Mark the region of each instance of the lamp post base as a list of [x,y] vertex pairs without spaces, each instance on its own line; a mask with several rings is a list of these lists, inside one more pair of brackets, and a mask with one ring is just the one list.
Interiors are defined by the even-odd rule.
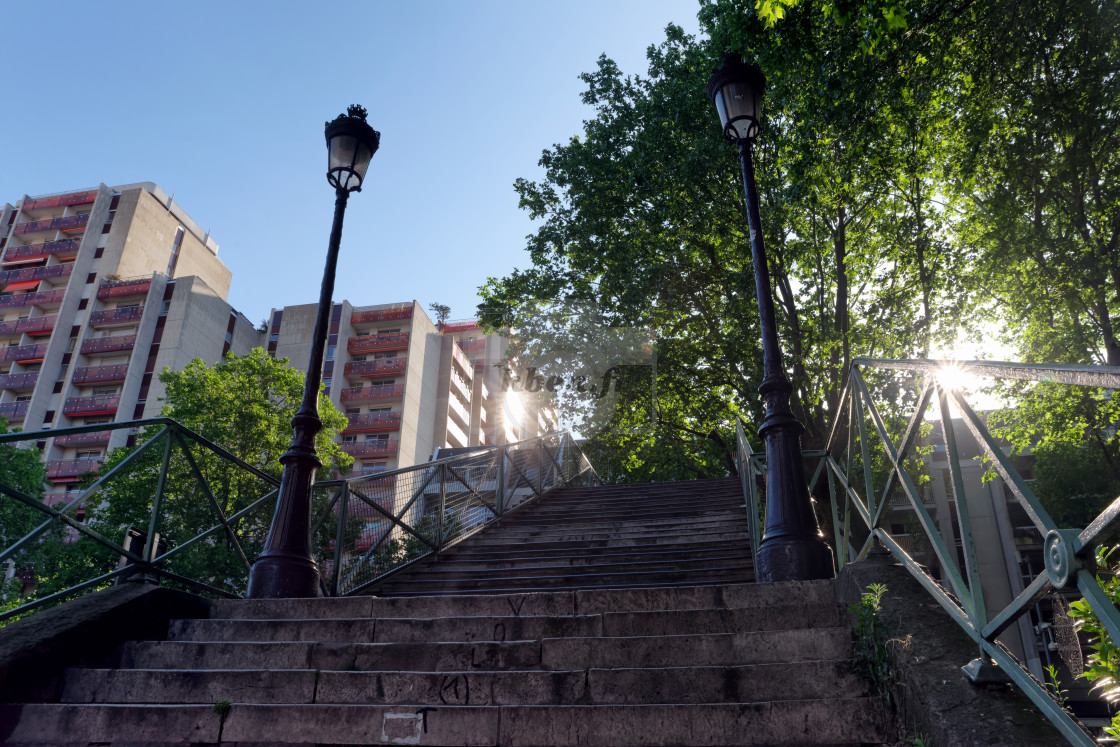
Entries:
[[786,581],[828,579],[834,578],[834,562],[831,548],[818,538],[779,537],[772,539],[762,539],[757,556],[756,581],[760,583],[773,583]]
[[249,578],[247,598],[259,599],[272,598],[306,598],[319,596],[319,573],[317,565],[310,557],[295,554],[278,552],[270,553],[266,551],[252,565]]

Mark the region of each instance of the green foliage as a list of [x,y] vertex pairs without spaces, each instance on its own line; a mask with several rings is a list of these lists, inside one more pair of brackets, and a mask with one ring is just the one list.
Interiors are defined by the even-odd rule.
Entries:
[[[626,75],[606,56],[584,77],[583,103],[593,109],[582,132],[542,153],[543,179],[516,182],[521,205],[538,224],[527,245],[532,265],[486,283],[484,317],[491,325],[521,328],[548,304],[596,306],[605,323],[653,330],[658,366],[653,435],[629,433],[633,409],[623,405],[619,426],[600,438],[617,474],[631,468],[644,475],[682,470],[660,452],[682,448],[698,473],[714,468],[702,439],[681,438],[679,434],[729,432],[733,414],[759,424],[761,363],[751,258],[736,153],[724,142],[703,88],[728,49],[761,66],[768,80],[755,159],[763,226],[782,342],[807,448],[821,447],[854,356],[921,358],[962,340],[991,338],[993,324],[1025,360],[1120,363],[1113,320],[1120,317],[1120,154],[1120,46],[1115,44],[1120,5],[1098,0],[988,0],[961,5],[927,1],[704,0],[698,13],[705,37],[693,38],[670,25],[662,42],[650,47],[645,75]],[[876,389],[876,400],[908,404],[914,391],[903,387],[893,393]]]
[[[1097,614],[1085,599],[1070,603],[1069,616],[1074,619],[1077,630],[1090,636],[1086,670],[1081,676],[1092,681],[1094,690],[1099,690],[1102,698],[1111,705],[1120,701],[1120,645],[1110,637]],[[1097,578],[1105,594],[1113,605],[1120,605],[1120,564],[1112,559],[1119,546],[1108,548],[1101,546],[1096,549],[1096,558],[1098,567]],[[1113,717],[1111,726],[1104,729],[1105,734],[1115,739],[1120,737],[1120,714]]]
[[881,601],[888,588],[882,584],[870,584],[857,602],[849,605],[849,610],[855,618],[853,629],[855,640],[855,654],[858,672],[868,680],[878,694],[887,694],[891,678],[889,659],[889,654],[880,619]]
[[1055,699],[1061,706],[1065,707],[1067,700],[1068,690],[1062,688],[1059,678],[1059,673],[1057,667],[1052,664],[1044,667],[1046,684],[1051,693]]

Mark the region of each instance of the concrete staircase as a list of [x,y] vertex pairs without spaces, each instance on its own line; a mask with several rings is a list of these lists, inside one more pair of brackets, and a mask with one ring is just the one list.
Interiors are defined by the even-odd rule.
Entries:
[[831,582],[753,585],[735,482],[707,482],[559,491],[404,577],[391,581],[377,597],[217,602],[209,619],[172,621],[165,640],[127,642],[104,668],[69,669],[58,702],[0,706],[0,733],[6,744],[97,745],[213,744],[678,745],[883,743],[891,738],[890,712],[850,670],[851,635]]

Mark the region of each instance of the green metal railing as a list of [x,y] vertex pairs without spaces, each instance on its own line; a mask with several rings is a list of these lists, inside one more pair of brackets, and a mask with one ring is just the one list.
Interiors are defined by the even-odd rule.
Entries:
[[[1084,528],[1058,527],[995,437],[959,390],[938,384],[938,373],[947,370],[981,377],[1120,390],[1120,367],[1024,364],[980,361],[884,360],[856,359],[824,452],[806,452],[807,466],[815,460],[811,491],[822,477],[827,480],[838,565],[864,558],[876,541],[894,556],[977,644],[982,658],[964,669],[972,677],[987,657],[1046,715],[1072,745],[1096,745],[1092,736],[998,640],[1052,590],[1076,587],[1091,606],[1112,639],[1120,642],[1120,613],[1103,591],[1093,571],[1095,549],[1120,517],[1119,497]],[[977,561],[977,540],[972,524],[954,423],[959,420],[975,440],[986,463],[997,473],[1043,538],[1045,570],[1001,609],[988,609],[984,595],[985,574]],[[913,474],[922,470],[921,431],[928,410],[935,401],[939,413],[964,563],[959,563],[955,545],[946,541],[918,489]],[[939,581],[883,526],[892,508],[903,505],[911,510],[942,573]],[[875,402],[864,375],[865,368],[879,375],[906,375],[917,385],[913,408],[908,417],[900,409],[901,397],[882,404],[890,410],[889,419]],[[752,539],[759,530],[755,478],[765,472],[765,456],[751,452],[740,423],[738,433],[740,469],[753,518]]]
[[568,433],[557,433],[507,445],[494,446],[401,469],[370,474],[344,480],[317,483],[316,489],[331,491],[314,522],[313,531],[320,537],[328,526],[333,528],[333,538],[320,564],[322,593],[329,596],[362,594],[373,589],[392,574],[420,560],[435,557],[446,548],[478,532],[517,507],[540,496],[551,489],[579,484],[599,484],[596,472]]
[[[48,438],[124,430],[141,442],[122,460],[111,459],[80,482],[86,486],[58,500],[40,500],[15,486],[0,483],[0,559],[36,585],[36,591],[24,603],[0,613],[0,622],[136,574],[212,595],[235,598],[244,596],[251,560],[260,552],[275,505],[279,481],[171,419],[160,418],[120,423],[83,426],[41,432],[0,434],[0,444],[31,444]],[[394,471],[315,483],[313,501],[313,550],[321,568],[323,595],[360,594],[406,565],[431,556],[478,531],[520,505],[556,487],[598,482],[593,468],[567,432],[479,450]],[[141,544],[113,539],[130,535],[144,539]]]

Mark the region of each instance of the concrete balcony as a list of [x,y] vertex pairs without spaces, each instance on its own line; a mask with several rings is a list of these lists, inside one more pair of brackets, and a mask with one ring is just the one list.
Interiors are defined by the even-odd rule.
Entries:
[[457,375],[453,371],[450,377],[451,389],[453,393],[457,393],[469,403],[471,399],[471,385],[468,381]]
[[452,396],[449,399],[449,414],[457,419],[459,424],[464,428],[469,428],[470,418],[469,411],[456,397]]
[[110,434],[107,430],[102,432],[86,433],[68,435],[56,437],[53,444],[60,447],[79,447],[106,446],[109,442]]
[[382,322],[403,320],[410,319],[412,315],[412,305],[406,307],[372,310],[356,310],[352,313],[351,320],[351,326],[371,324]]
[[71,259],[76,257],[80,244],[80,240],[70,239],[30,244],[19,246],[9,246],[3,256],[3,263],[26,262],[33,261],[56,255],[61,259]]
[[14,235],[23,235],[59,231],[67,233],[85,230],[89,220],[89,214],[30,221],[16,224],[14,231]]
[[80,477],[91,472],[96,473],[102,460],[98,458],[85,458],[81,459],[61,460],[52,460],[47,462],[47,479],[56,482],[75,482]]
[[0,390],[24,391],[33,389],[38,379],[39,371],[13,374],[0,374]]
[[469,441],[466,432],[455,423],[453,419],[448,419],[446,428],[447,438],[447,444],[452,447],[456,447],[461,448],[469,445]]
[[136,334],[88,339],[84,340],[80,349],[82,355],[100,355],[130,350],[135,346]]
[[13,320],[0,322],[0,337],[27,334],[33,336],[49,335],[53,330],[56,318],[55,316],[47,316],[33,318]]
[[25,418],[28,411],[29,402],[14,402],[0,403],[0,417],[3,417],[9,421],[21,421]]
[[457,344],[452,344],[451,348],[453,361],[455,365],[459,367],[461,375],[469,382],[473,379],[473,372],[474,368],[473,364],[462,351]]
[[395,456],[398,452],[399,444],[398,440],[380,440],[376,441],[354,442],[342,443],[341,447],[344,452],[356,458],[375,458]]
[[119,394],[105,394],[86,397],[70,397],[65,400],[63,411],[64,415],[71,417],[76,416],[93,416],[111,414],[115,413],[119,406],[121,398]]
[[404,384],[395,384],[397,385],[381,386],[355,387],[343,389],[340,394],[340,401],[358,403],[376,401],[387,401],[402,398],[404,391]]
[[0,348],[0,350],[3,354],[3,360],[23,363],[40,362],[46,354],[48,343],[40,343],[4,348]]
[[344,365],[344,375],[348,377],[369,377],[395,375],[403,373],[407,367],[407,358],[402,358],[349,362]]
[[349,424],[343,431],[347,433],[366,432],[399,430],[401,421],[401,412],[373,412],[349,417]]
[[98,193],[97,189],[58,195],[52,195],[28,199],[21,206],[22,212],[28,212],[53,208],[89,204],[93,203],[96,199]]
[[152,279],[148,278],[135,279],[111,282],[104,282],[99,286],[97,294],[98,299],[116,298],[139,295],[147,295],[151,287]]
[[72,383],[77,385],[82,384],[109,383],[121,382],[125,380],[128,369],[128,364],[109,365],[75,368]]
[[96,311],[90,314],[89,325],[94,328],[133,324],[139,322],[143,315],[144,306]]
[[0,285],[9,285],[13,283],[26,283],[43,280],[68,277],[72,273],[73,265],[69,263],[55,265],[0,271]]
[[357,336],[348,338],[347,350],[352,354],[357,354],[381,351],[408,349],[409,333],[395,333],[393,334]]
[[61,303],[65,293],[65,287],[54,290],[26,293],[22,293],[0,297],[0,309],[55,305]]

